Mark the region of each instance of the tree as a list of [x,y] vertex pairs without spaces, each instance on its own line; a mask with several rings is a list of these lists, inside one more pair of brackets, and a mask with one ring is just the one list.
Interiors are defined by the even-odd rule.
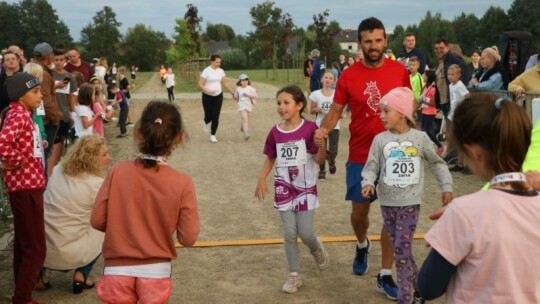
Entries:
[[45,0],[23,0],[14,5],[16,12],[10,9],[2,14],[14,12],[14,16],[7,16],[8,23],[7,27],[2,27],[2,31],[6,30],[11,31],[16,34],[17,41],[11,42],[26,50],[31,52],[36,44],[43,42],[47,42],[53,45],[59,40],[66,44],[72,43],[73,40],[66,25],[60,20],[52,6]]
[[126,65],[136,65],[141,70],[151,71],[156,67],[164,63],[166,59],[165,51],[171,43],[163,32],[155,31],[150,27],[147,27],[143,24],[136,24],[133,28],[129,28],[126,33],[121,49],[123,53],[122,59]]
[[335,21],[328,23],[327,19],[329,15],[329,11],[328,9],[321,13],[312,16],[314,23],[316,36],[315,40],[315,44],[317,48],[321,51],[322,57],[326,56],[329,58],[337,57],[338,54],[331,54],[330,51],[334,43],[334,38],[339,32],[341,30],[338,23]]
[[187,60],[193,57],[196,53],[187,22],[185,19],[178,18],[176,21],[174,40],[175,40],[174,44],[166,51],[167,65],[171,65],[181,61]]
[[445,38],[451,43],[456,43],[456,37],[452,23],[450,21],[442,19],[441,13],[437,13],[433,16],[430,10],[428,11],[425,17],[420,21],[416,38],[416,46],[425,52],[428,64],[432,67],[436,67],[437,61],[436,57],[433,51],[435,41],[440,38]]
[[14,44],[24,48],[27,46],[22,46],[20,38],[23,34],[20,27],[13,24],[20,19],[19,15],[19,11],[16,5],[12,5],[2,1],[0,4],[0,27],[2,35],[0,41],[0,50]]
[[502,8],[490,6],[480,20],[480,26],[479,24],[478,32],[482,34],[480,37],[480,43],[484,48],[490,46],[497,45],[499,41],[501,33],[512,29],[509,19],[505,12]]
[[455,17],[452,23],[456,34],[456,38],[460,45],[464,54],[465,55],[470,56],[474,50],[480,47],[479,32],[480,21],[476,15],[472,14],[465,14],[463,11],[459,16]]
[[228,25],[220,23],[216,24],[208,23],[207,26],[206,30],[205,37],[204,37],[206,41],[212,40],[217,41],[233,41],[236,37],[236,35],[233,29]]
[[403,46],[403,41],[404,35],[409,31],[406,31],[404,27],[401,25],[396,25],[393,30],[391,34],[386,34],[388,35],[387,39],[388,43],[387,48],[392,49],[397,58],[404,47]]
[[256,46],[262,50],[263,57],[268,60],[272,58],[275,45],[281,31],[280,27],[280,23],[282,11],[280,8],[274,7],[274,2],[266,1],[255,6],[250,9],[250,14],[252,17],[252,24],[255,28],[255,31],[248,34],[253,38],[253,40]]
[[540,7],[537,0],[514,0],[507,12],[508,17],[510,21],[511,27],[514,30],[523,30],[531,32],[533,37],[533,51],[536,51],[536,47],[540,45],[540,21],[538,17],[540,14]]
[[190,36],[193,43],[193,47],[195,48],[195,52],[198,56],[201,51],[201,41],[199,32],[202,30],[200,25],[204,18],[198,16],[198,8],[192,4],[187,4],[186,6],[188,9],[184,16],[184,18],[186,21]]
[[280,20],[281,26],[282,31],[280,37],[280,42],[282,46],[282,49],[285,50],[285,54],[291,55],[290,54],[289,44],[292,39],[294,36],[294,31],[295,25],[293,21],[292,17],[289,13],[285,13]]
[[97,12],[93,18],[93,22],[90,23],[81,30],[81,43],[89,54],[94,57],[105,56],[114,58],[117,53],[118,47],[122,37],[119,28],[122,24],[116,20],[116,15],[110,6],[105,6],[102,10]]

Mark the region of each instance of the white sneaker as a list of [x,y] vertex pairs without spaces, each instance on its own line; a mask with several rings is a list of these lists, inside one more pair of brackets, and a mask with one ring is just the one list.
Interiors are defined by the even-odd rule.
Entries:
[[329,257],[327,252],[324,247],[322,242],[319,239],[320,246],[316,251],[312,252],[312,254],[318,267],[322,270],[327,268],[329,264]]
[[217,143],[218,141],[215,135],[211,135],[210,137],[210,141],[213,143]]
[[208,133],[209,131],[209,124],[205,123],[204,119],[202,122],[203,122],[203,128],[204,132]]
[[286,293],[294,293],[296,292],[298,288],[302,286],[302,282],[301,278],[297,272],[291,272],[289,275],[287,280],[282,287],[282,291]]
[[249,140],[250,137],[248,133],[244,133],[244,138],[246,141]]

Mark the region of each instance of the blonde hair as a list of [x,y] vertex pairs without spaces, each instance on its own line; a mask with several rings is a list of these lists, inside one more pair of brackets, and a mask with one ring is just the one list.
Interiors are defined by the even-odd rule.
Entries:
[[106,68],[108,68],[108,66],[107,59],[104,57],[100,57],[98,61],[98,65],[97,63],[98,66],[102,66]]
[[448,69],[448,70],[452,70],[456,71],[456,72],[461,74],[461,68],[460,66],[456,64],[453,64],[449,66]]
[[496,62],[500,60],[500,56],[498,50],[499,49],[495,46],[493,46],[491,47],[486,48],[482,51],[482,55],[480,56],[484,56],[486,55],[494,60],[494,62]]
[[99,159],[101,149],[105,144],[105,139],[102,137],[94,135],[90,135],[81,137],[75,142],[61,162],[62,169],[65,174],[69,176],[80,176],[86,174],[97,176],[100,176],[102,172],[101,164]]
[[42,66],[36,63],[31,62],[26,64],[23,71],[37,78],[38,80],[42,81],[43,75],[43,70]]

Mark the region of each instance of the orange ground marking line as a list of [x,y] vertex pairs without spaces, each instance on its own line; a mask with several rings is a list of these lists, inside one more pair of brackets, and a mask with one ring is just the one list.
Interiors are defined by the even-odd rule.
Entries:
[[[192,247],[213,247],[236,246],[245,246],[262,245],[266,245],[283,244],[283,239],[260,239],[258,240],[235,240],[213,241],[199,241],[195,243]],[[337,236],[335,237],[321,237],[322,242],[349,242],[356,241],[356,236]],[[372,241],[380,241],[380,235],[371,235],[367,237]],[[425,234],[415,234],[413,239],[423,239]],[[184,247],[178,243],[176,243],[176,247],[181,248],[179,247]]]

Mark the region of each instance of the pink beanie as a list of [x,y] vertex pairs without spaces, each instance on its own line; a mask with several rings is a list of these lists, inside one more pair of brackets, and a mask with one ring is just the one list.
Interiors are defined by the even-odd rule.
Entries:
[[387,94],[382,97],[380,103],[389,107],[395,110],[403,115],[408,119],[414,123],[413,112],[413,107],[414,95],[410,88],[404,87],[397,87],[388,92]]

